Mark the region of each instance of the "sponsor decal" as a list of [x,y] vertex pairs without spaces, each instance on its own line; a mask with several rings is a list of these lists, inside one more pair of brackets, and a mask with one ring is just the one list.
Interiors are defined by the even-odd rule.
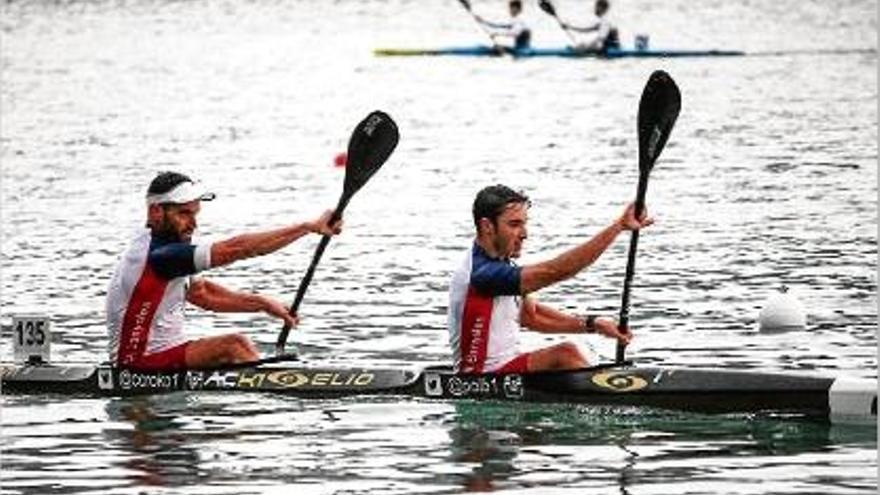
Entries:
[[236,371],[213,371],[204,379],[203,388],[208,389],[226,389],[235,388],[238,378],[240,372]]
[[186,378],[187,388],[190,390],[201,390],[204,386],[204,372],[200,371],[188,371]]
[[494,376],[490,377],[478,376],[453,376],[447,383],[447,389],[449,394],[455,397],[490,397],[498,395],[498,377]]
[[108,367],[99,367],[97,376],[98,382],[98,388],[101,390],[113,390],[113,376],[112,369]]
[[425,390],[425,395],[431,397],[440,397],[443,395],[443,391],[442,380],[440,375],[435,373],[427,373],[424,380]]
[[[522,376],[517,374],[496,376],[476,376],[458,375],[450,377],[446,383],[446,389],[449,395],[458,398],[466,397],[475,398],[494,398],[521,399],[524,395],[524,388]],[[437,376],[426,375],[426,396],[442,396],[442,389],[436,389],[432,387],[442,387],[441,376]]]
[[279,371],[268,374],[267,380],[277,386],[282,388],[315,387],[333,388],[338,387],[364,387],[373,383],[375,379],[375,374],[368,372],[346,372],[312,371],[301,370],[297,371]]
[[278,389],[311,388],[318,387],[328,389],[348,387],[363,387],[368,386],[374,382],[376,376],[370,372],[344,372],[300,370],[257,371],[253,370],[235,370],[225,371],[220,370],[209,372],[206,376],[199,372],[190,372],[186,380],[190,389],[237,389],[241,390],[256,389]]
[[161,373],[137,372],[124,369],[118,373],[118,381],[119,387],[123,390],[150,390],[155,391],[179,389],[179,375],[176,373]]
[[504,394],[507,398],[520,399],[524,396],[524,390],[522,378],[520,375],[504,375],[503,386]]
[[241,373],[238,377],[237,386],[242,389],[246,389],[250,388],[255,389],[260,388],[263,382],[266,378],[265,373]]
[[592,378],[592,383],[600,387],[615,392],[629,392],[644,389],[649,383],[642,377],[635,373],[629,372],[618,372],[611,371],[594,374]]
[[383,122],[383,118],[379,115],[371,114],[364,124],[363,132],[368,136],[372,136],[375,131],[376,127]]
[[274,372],[269,375],[269,381],[279,387],[286,388],[297,388],[309,383],[309,377],[301,373],[289,371],[277,371],[279,372]]
[[485,319],[478,315],[469,331],[471,338],[469,348],[465,359],[472,368],[480,361],[480,356],[484,347],[483,336],[486,325]]

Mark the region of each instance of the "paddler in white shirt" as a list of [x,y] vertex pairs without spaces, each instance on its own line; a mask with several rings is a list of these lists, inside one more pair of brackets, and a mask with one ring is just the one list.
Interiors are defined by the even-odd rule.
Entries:
[[571,334],[596,333],[628,344],[633,334],[620,329],[613,318],[567,314],[537,301],[534,292],[572,277],[593,264],[622,232],[637,230],[652,224],[653,220],[644,213],[637,219],[633,203],[629,205],[621,216],[600,232],[556,256],[545,261],[523,266],[516,265],[513,260],[520,256],[527,233],[529,198],[522,193],[500,184],[483,188],[475,198],[472,209],[476,236],[453,275],[449,290],[448,329],[454,369],[457,373],[472,374],[487,373],[527,373],[540,371],[577,369],[589,366],[587,359],[573,342],[563,342],[547,347],[524,352],[519,345],[520,327],[543,333]]
[[589,35],[574,47],[577,51],[605,52],[609,49],[613,49],[620,48],[620,42],[617,28],[611,23],[607,16],[610,6],[609,0],[597,0],[594,7],[595,21],[585,26],[577,26],[564,22],[560,21],[561,25],[567,30],[582,34]]
[[202,272],[238,261],[272,253],[311,233],[333,236],[341,232],[342,220],[330,224],[332,210],[311,221],[295,223],[276,229],[243,234],[212,243],[193,242],[202,202],[213,200],[215,196],[189,177],[178,172],[164,172],[157,175],[150,184],[146,196],[146,222],[121,257],[108,289],[106,302],[110,360],[117,365],[145,370],[174,370],[186,368],[203,368],[254,361],[260,358],[257,348],[247,336],[237,333],[190,339],[184,331],[185,307],[188,303],[212,312],[263,312],[295,327],[299,317],[290,314],[282,303],[265,295],[231,290],[202,276]]
[[530,48],[531,36],[531,31],[521,16],[523,8],[521,0],[510,0],[509,5],[510,19],[507,23],[489,21],[478,15],[474,15],[475,19],[492,30],[490,34],[493,40],[497,43],[498,38],[511,40],[511,44],[497,44],[496,46],[502,49],[510,51],[521,50]]

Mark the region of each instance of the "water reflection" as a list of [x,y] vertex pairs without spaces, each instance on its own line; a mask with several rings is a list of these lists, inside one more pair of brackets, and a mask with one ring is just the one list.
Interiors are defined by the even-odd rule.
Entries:
[[450,429],[449,434],[452,441],[452,453],[448,460],[454,463],[465,463],[474,466],[471,472],[463,475],[462,485],[469,491],[490,491],[494,489],[496,480],[507,478],[511,473],[515,472],[514,462],[520,450],[521,440],[517,433],[487,429],[471,426],[463,426]]
[[120,450],[122,458],[117,464],[128,473],[132,485],[151,487],[176,486],[189,483],[199,478],[199,454],[185,430],[185,421],[177,414],[186,408],[187,397],[181,393],[162,398],[163,407],[159,410],[153,397],[140,397],[109,400],[106,405],[107,416],[114,426],[103,429],[107,445]]
[[[506,488],[538,486],[547,483],[569,486],[601,486],[616,485],[623,494],[638,486],[665,484],[672,486],[682,480],[697,480],[718,475],[724,466],[759,470],[777,463],[786,463],[791,456],[820,455],[852,447],[876,448],[876,425],[835,425],[792,417],[758,417],[747,415],[699,415],[640,409],[558,405],[516,404],[493,402],[460,402],[455,404],[455,418],[449,429],[451,444],[449,462],[467,465],[470,471],[460,475],[460,485],[469,491],[489,491]],[[566,464],[564,474],[553,467]],[[808,481],[812,473],[805,471],[804,475]]]

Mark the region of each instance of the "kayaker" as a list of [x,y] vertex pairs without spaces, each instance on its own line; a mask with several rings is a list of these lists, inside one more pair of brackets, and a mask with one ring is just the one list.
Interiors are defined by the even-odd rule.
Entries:
[[192,243],[202,202],[213,200],[216,196],[185,175],[177,172],[162,172],[151,181],[146,194],[147,220],[122,255],[109,285],[106,302],[110,360],[117,365],[149,370],[166,370],[208,367],[252,361],[259,358],[258,350],[249,337],[236,333],[187,340],[184,333],[184,306],[188,302],[211,312],[264,312],[293,326],[299,319],[290,315],[282,303],[266,295],[235,291],[196,275],[202,271],[274,252],[310,233],[334,235],[341,231],[342,223],[328,224],[332,212],[328,211],[313,221],[292,224],[278,229],[240,235],[218,242]]
[[521,16],[523,8],[521,0],[511,0],[509,4],[510,21],[506,22],[495,22],[489,21],[478,15],[474,15],[475,19],[492,30],[490,35],[497,44],[499,38],[510,40],[509,44],[500,43],[496,45],[502,49],[513,50],[529,49],[531,38],[531,31]]
[[623,231],[640,229],[654,223],[646,214],[636,220],[632,203],[627,207],[622,216],[590,239],[549,260],[520,267],[512,261],[520,256],[527,233],[528,210],[531,204],[527,196],[504,185],[495,185],[481,189],[473,202],[473,219],[476,230],[476,237],[463,262],[453,275],[449,291],[448,327],[455,371],[463,373],[501,372],[527,372],[584,368],[589,364],[574,342],[565,342],[529,352],[522,352],[519,347],[520,327],[544,333],[596,333],[628,343],[632,334],[621,332],[613,318],[590,315],[569,315],[538,302],[532,294],[540,289],[572,277],[593,263]]
[[589,35],[585,40],[579,43],[574,48],[581,51],[592,51],[605,52],[609,49],[613,48],[615,49],[620,48],[619,34],[617,29],[608,18],[607,15],[610,8],[610,4],[608,0],[596,0],[594,7],[595,20],[591,23],[585,26],[577,26],[561,21],[561,25],[567,30]]

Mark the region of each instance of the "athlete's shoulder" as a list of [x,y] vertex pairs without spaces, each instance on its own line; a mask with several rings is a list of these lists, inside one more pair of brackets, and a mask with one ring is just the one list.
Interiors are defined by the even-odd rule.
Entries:
[[148,261],[152,269],[162,278],[171,279],[196,273],[196,269],[194,261],[195,246],[189,242],[171,241],[163,239],[153,236],[150,243]]
[[520,291],[521,268],[513,264],[506,259],[493,258],[483,249],[475,243],[472,255],[472,265],[470,283],[477,291],[495,296],[504,295],[518,295]]

